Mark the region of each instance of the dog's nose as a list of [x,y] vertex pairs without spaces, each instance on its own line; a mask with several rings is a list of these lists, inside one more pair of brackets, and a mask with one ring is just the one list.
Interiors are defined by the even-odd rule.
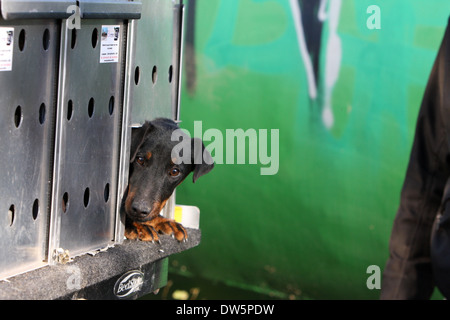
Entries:
[[132,210],[136,213],[144,216],[149,214],[151,211],[151,205],[148,201],[144,200],[140,200],[138,201],[134,201],[132,205]]

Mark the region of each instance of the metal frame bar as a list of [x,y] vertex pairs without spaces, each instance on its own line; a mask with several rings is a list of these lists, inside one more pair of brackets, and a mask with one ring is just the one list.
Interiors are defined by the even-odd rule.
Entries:
[[139,19],[141,16],[141,9],[142,3],[139,1],[115,0],[104,1],[102,0],[80,0],[78,1],[70,0],[1,0],[1,12],[3,19],[7,20],[24,19],[68,19],[73,14],[67,8],[71,6],[79,6],[82,18],[87,19]]

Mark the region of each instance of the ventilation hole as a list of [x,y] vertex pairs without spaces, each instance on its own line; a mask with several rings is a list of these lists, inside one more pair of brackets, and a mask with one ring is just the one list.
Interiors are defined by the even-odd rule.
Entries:
[[109,189],[110,187],[108,182],[105,186],[104,193],[104,197],[105,203],[108,202],[109,198]]
[[36,198],[33,204],[32,210],[32,214],[33,220],[36,220],[38,216],[39,212],[39,200],[37,199]]
[[86,188],[84,194],[84,198],[83,200],[85,209],[88,206],[89,202],[90,195],[90,191],[89,188]]
[[41,125],[44,124],[46,115],[46,107],[44,103],[42,103],[39,109],[39,122]]
[[65,214],[67,210],[69,205],[69,196],[67,192],[66,191],[63,195],[62,202],[62,209]]
[[26,30],[22,29],[19,34],[19,39],[18,43],[19,47],[19,50],[22,51],[24,50],[25,42],[25,31]]
[[94,112],[94,100],[92,97],[89,101],[88,106],[88,112],[89,118],[91,118]]
[[114,96],[111,96],[110,100],[109,101],[109,114],[112,115],[114,111]]
[[22,121],[23,117],[22,113],[21,108],[22,107],[18,106],[15,111],[14,118],[14,123],[16,128],[18,128],[20,125]]
[[9,208],[8,213],[8,217],[10,226],[12,226],[15,218],[15,207],[13,203]]
[[153,84],[155,84],[157,80],[157,68],[155,65],[152,70],[152,80]]
[[139,85],[138,84],[140,80],[140,69],[138,65],[135,69],[135,73],[134,77],[135,85]]
[[50,33],[48,29],[45,29],[43,36],[43,48],[46,52],[48,50],[50,43]]
[[77,37],[77,33],[76,28],[73,28],[71,34],[71,49],[74,49],[76,45]]
[[169,68],[168,75],[168,79],[170,84],[172,82],[173,74],[173,67],[172,64]]
[[97,46],[98,40],[98,30],[99,29],[95,28],[92,33],[91,43],[93,48],[95,48]]
[[68,101],[67,114],[67,120],[70,121],[72,117],[73,113],[73,104],[72,100],[70,100]]

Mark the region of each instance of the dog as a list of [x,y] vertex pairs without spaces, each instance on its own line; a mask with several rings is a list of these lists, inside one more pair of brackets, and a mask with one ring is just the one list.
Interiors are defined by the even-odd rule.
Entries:
[[[151,121],[147,121],[139,128],[132,128],[130,155],[130,171],[128,187],[123,202],[124,210],[126,214],[125,225],[125,235],[127,239],[133,240],[138,239],[144,241],[160,242],[158,233],[171,234],[179,241],[186,241],[188,237],[186,230],[181,224],[161,216],[161,211],[177,186],[182,183],[189,174],[193,171],[193,182],[213,169],[214,165],[210,154],[205,148],[202,141],[197,138],[191,138],[183,133],[183,139],[191,139],[191,161],[186,161],[179,164],[176,158],[172,157],[172,150],[180,141],[172,141],[172,133],[180,128],[175,122],[166,118],[159,118]],[[193,160],[198,158],[200,150],[194,150],[195,143],[201,144],[201,162]]]

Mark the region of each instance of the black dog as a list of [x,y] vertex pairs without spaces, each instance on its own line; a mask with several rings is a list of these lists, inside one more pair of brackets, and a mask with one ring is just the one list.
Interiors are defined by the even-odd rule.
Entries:
[[[158,233],[173,234],[178,241],[187,240],[187,233],[182,225],[172,220],[160,216],[160,212],[175,189],[186,177],[193,170],[193,182],[213,169],[214,165],[211,156],[199,138],[189,138],[185,133],[182,138],[191,139],[191,162],[178,164],[177,159],[172,158],[172,150],[180,141],[171,141],[172,133],[179,128],[175,122],[169,119],[159,118],[149,122],[145,122],[143,126],[132,131],[129,182],[127,193],[124,199],[124,207],[126,214],[126,227],[125,236],[129,239],[139,239],[145,241],[159,241]],[[201,142],[201,163],[195,164],[194,159],[198,159],[200,150],[195,150],[194,144]]]

